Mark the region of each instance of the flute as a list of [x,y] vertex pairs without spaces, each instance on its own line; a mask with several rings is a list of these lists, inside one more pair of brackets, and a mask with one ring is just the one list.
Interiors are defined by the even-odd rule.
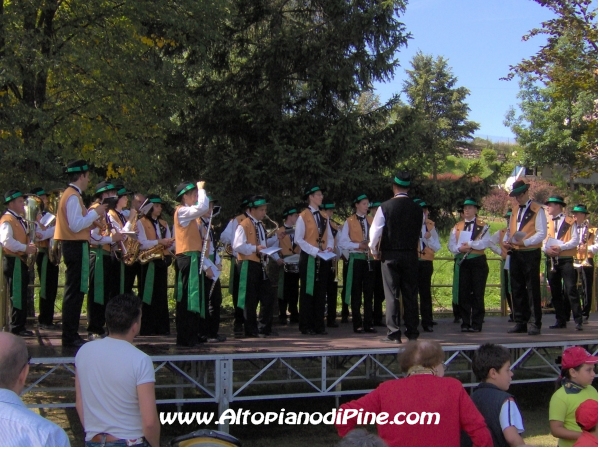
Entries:
[[[489,225],[486,224],[483,228],[481,232],[474,241],[478,241],[482,240],[483,236],[487,233],[489,229]],[[468,256],[472,251],[474,249],[470,248],[468,252],[465,252],[461,260],[460,259],[457,263],[459,266],[466,260]]]

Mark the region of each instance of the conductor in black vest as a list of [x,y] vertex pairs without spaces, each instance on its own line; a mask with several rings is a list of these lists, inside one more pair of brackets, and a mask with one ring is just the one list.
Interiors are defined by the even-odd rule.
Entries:
[[411,182],[409,172],[401,172],[393,178],[393,198],[383,203],[376,212],[370,231],[370,241],[369,246],[375,259],[382,259],[382,274],[385,294],[387,335],[382,341],[392,343],[401,343],[400,316],[400,306],[398,300],[398,293],[402,294],[404,321],[406,327],[405,334],[409,340],[416,340],[419,335],[418,326],[419,322],[418,303],[418,256],[417,252],[423,217],[422,209],[407,195]]

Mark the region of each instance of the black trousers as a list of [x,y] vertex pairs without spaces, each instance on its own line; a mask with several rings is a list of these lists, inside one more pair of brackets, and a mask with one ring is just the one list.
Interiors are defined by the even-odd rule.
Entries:
[[[199,313],[195,312],[189,310],[189,303],[188,286],[190,274],[191,258],[183,254],[179,254],[175,257],[182,283],[181,300],[177,302],[176,309],[176,323],[177,337],[176,341],[177,345],[188,346],[193,346],[199,342]],[[198,289],[200,293],[200,285]]]
[[577,274],[576,270],[573,266],[573,258],[559,258],[557,264],[554,265],[554,271],[551,270],[551,264],[548,258],[546,262],[548,280],[551,292],[552,300],[555,310],[556,320],[561,323],[566,323],[572,310],[574,322],[578,324],[582,322],[582,310],[576,285],[577,281]]
[[382,262],[382,273],[386,302],[386,324],[388,329],[387,333],[388,337],[399,339],[401,335],[400,324],[400,314],[398,298],[401,292],[403,304],[404,322],[406,327],[405,334],[409,339],[417,339],[419,335],[418,326],[419,321],[418,310],[418,259],[416,251],[406,251],[404,252],[395,252],[394,259],[387,259]]
[[137,277],[138,282],[137,289],[138,295],[139,297],[139,292],[144,288],[140,284],[142,267],[139,262],[135,262],[135,263],[129,266],[125,264],[124,271],[124,293],[132,293],[135,282]]
[[510,272],[512,293],[514,309],[513,313],[516,325],[523,325],[532,324],[539,328],[541,327],[542,318],[541,299],[540,282],[539,275],[540,271],[541,253],[540,249],[529,250],[511,251]]
[[284,321],[287,317],[286,311],[290,313],[290,319],[295,322],[299,320],[298,304],[299,292],[299,281],[300,277],[299,273],[286,272],[282,269],[282,273],[279,275],[283,277],[283,298],[278,299],[279,303],[279,318]]
[[431,281],[433,273],[433,261],[425,260],[419,260],[418,265],[418,283],[419,301],[421,320],[421,325],[424,327],[429,327],[433,326],[432,294],[431,291]]
[[220,279],[217,279],[212,294],[209,298],[210,291],[213,284],[213,280],[205,276],[204,277],[205,309],[205,318],[200,320],[200,335],[209,338],[217,338],[220,322],[220,317],[222,300],[222,296]]
[[503,268],[502,273],[503,281],[505,288],[505,296],[510,315],[510,316],[514,321],[513,304],[512,295],[510,291],[509,292],[510,275],[509,270],[504,270]]
[[588,258],[588,262],[591,266],[581,266],[578,270],[580,271],[579,275],[582,283],[584,287],[583,291],[585,296],[582,299],[582,315],[588,318],[590,313],[592,304],[593,286],[593,280],[595,268],[594,264],[594,260],[592,258]]
[[[244,330],[247,335],[257,333],[270,333],[272,329],[273,302],[274,298],[270,281],[265,275],[261,263],[253,261],[248,261],[246,292],[244,311]],[[257,308],[260,303],[260,324],[257,318]],[[238,262],[238,268],[241,272],[243,261]]]
[[338,290],[338,282],[335,276],[335,269],[334,264],[338,264],[331,261],[321,261],[321,264],[325,264],[329,266],[329,272],[327,288],[326,301],[326,312],[323,313],[326,315],[326,320],[327,324],[331,324],[335,323],[335,319],[337,314]]
[[[351,303],[353,327],[355,331],[360,328],[369,329],[373,327],[373,299],[374,271],[369,269],[370,263],[365,260],[355,259],[353,263],[353,277],[351,291]],[[361,306],[364,297],[364,322],[361,314]]]
[[[48,261],[46,267],[46,289],[45,296],[41,296],[41,288],[40,292],[38,322],[44,325],[52,325],[53,321],[55,302],[57,294],[59,273],[59,266],[55,265]],[[48,254],[40,252],[37,256],[36,262],[37,268],[38,278],[41,284],[43,264],[43,259]]]
[[477,257],[465,259],[460,266],[459,275],[459,306],[462,322],[461,327],[471,327],[477,330],[481,330],[485,313],[484,297],[485,295],[485,288],[489,271],[486,256],[482,255]]
[[230,258],[230,264],[233,264],[234,268],[233,275],[234,273],[233,282],[231,279],[229,283],[233,283],[233,288],[232,297],[234,308],[234,331],[242,331],[245,319],[244,318],[244,310],[238,307],[238,297],[240,276],[240,272],[239,267],[235,258]]
[[[159,260],[153,262],[154,266],[154,280],[152,292],[151,304],[142,303],[142,317],[140,335],[165,335],[170,333],[170,325],[168,305],[168,269],[171,257],[167,256],[169,261]],[[150,264],[140,265],[141,270],[139,295],[143,300],[146,277]]]
[[83,241],[61,241],[62,248],[63,260],[66,266],[65,281],[62,316],[62,339],[63,343],[69,343],[80,338],[78,333],[81,311],[84,297],[84,293],[80,291],[81,283],[82,255],[82,249]]
[[87,316],[88,322],[87,333],[103,334],[105,332],[104,328],[105,322],[105,310],[106,306],[110,300],[119,294],[120,286],[120,262],[108,255],[102,255],[103,273],[104,278],[103,289],[104,293],[103,297],[104,303],[100,304],[95,301],[95,266],[99,263],[93,251],[90,256],[89,288],[87,298]]
[[383,323],[383,305],[385,298],[382,275],[381,261],[377,260],[378,261],[371,261],[372,266],[374,271],[373,304],[373,319],[374,323]]
[[[4,269],[3,267],[4,276],[8,284],[9,293],[11,302],[11,316],[10,331],[16,334],[25,330],[27,317],[27,296],[29,280],[28,267],[19,257],[5,256],[4,259]],[[20,286],[14,285],[13,272],[16,264],[21,264],[21,281]],[[20,289],[21,297],[21,308],[15,308],[13,301],[13,292],[15,292]]]
[[306,293],[306,280],[307,276],[309,255],[302,250],[299,263],[300,271],[300,297],[299,320],[299,328],[301,332],[306,332],[312,330],[318,333],[325,330],[324,322],[325,304],[328,282],[331,272],[331,265],[315,257],[314,282],[313,296]]
[[[346,291],[346,283],[344,282],[342,286],[341,293],[342,302],[341,303],[341,315],[342,319],[346,319],[347,320],[350,314],[350,309],[349,305],[347,305],[343,299],[345,299]],[[345,260],[343,260],[343,264],[342,273],[343,280],[346,280],[348,268],[348,262]]]

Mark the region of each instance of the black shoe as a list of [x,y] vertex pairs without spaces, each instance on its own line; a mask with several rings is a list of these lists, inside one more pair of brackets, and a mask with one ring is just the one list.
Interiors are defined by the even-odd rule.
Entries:
[[389,344],[394,343],[398,344],[401,343],[401,339],[387,336],[379,340],[382,342],[387,343]]
[[575,329],[578,331],[583,331],[583,327],[582,323],[578,323],[577,325],[576,323]]
[[71,347],[78,348],[82,346],[82,345],[86,343],[86,341],[80,338],[78,338],[72,341],[62,341],[62,346],[65,347]]
[[434,326],[438,325],[438,322],[434,321],[433,322],[432,320],[431,325]]
[[516,324],[506,332],[511,333],[527,333],[527,329],[526,325],[522,324]]
[[556,321],[554,325],[549,326],[550,329],[557,329],[566,328],[566,323],[558,321]]
[[322,331],[316,331],[315,334],[320,335],[328,335],[328,332],[324,330],[320,330]]
[[511,317],[509,317],[508,321],[509,323],[513,323],[514,321],[515,320]]
[[246,337],[252,338],[257,337],[259,337],[259,333],[257,332],[245,332],[244,335]]
[[38,329],[43,330],[50,331],[54,331],[59,330],[62,328],[52,324],[45,324],[39,323],[38,325]]
[[471,332],[474,330],[471,327],[467,326],[461,326],[461,332]]
[[455,317],[453,323],[455,323],[456,324],[461,322],[461,319],[459,317]]
[[225,342],[226,340],[226,336],[216,334],[218,335],[211,337],[209,337],[207,342],[212,343],[218,343]]
[[584,316],[586,315],[582,316],[582,323],[584,324],[588,324],[589,320],[589,316]]
[[372,328],[367,328],[363,331],[366,333],[377,333],[377,330],[375,328],[371,327]]
[[92,341],[102,339],[107,336],[106,335],[105,333],[97,334],[99,333],[88,333],[87,337],[88,339],[88,341]]
[[311,329],[307,329],[309,330],[304,330],[300,332],[304,335],[316,335],[315,331]]
[[341,322],[342,324],[349,323],[348,317],[342,317]]
[[34,334],[32,331],[28,330],[22,330],[18,332],[13,332],[15,335],[23,337],[30,337],[34,335]]
[[480,327],[469,327],[469,332],[477,332],[477,333],[482,331],[482,328]]
[[354,329],[354,332],[357,333],[363,333],[364,331],[365,330],[361,327]]
[[426,332],[432,332],[434,331],[432,326],[423,326],[423,330]]
[[418,340],[418,336],[409,336],[408,339],[410,341],[414,341]]
[[533,325],[531,326],[530,326],[527,332],[528,335],[540,335],[541,331],[539,327]]
[[335,322],[331,323],[329,323],[328,322],[327,327],[332,328],[337,328],[340,326]]

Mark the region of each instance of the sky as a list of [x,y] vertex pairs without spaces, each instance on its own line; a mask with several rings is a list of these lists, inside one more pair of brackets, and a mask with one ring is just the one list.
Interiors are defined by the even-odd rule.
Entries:
[[546,36],[539,36],[526,42],[521,39],[530,30],[540,26],[543,21],[552,18],[552,12],[532,0],[409,0],[405,14],[400,19],[412,35],[407,47],[401,47],[396,55],[400,66],[396,68],[394,79],[387,83],[375,83],[374,88],[382,103],[393,95],[401,93],[406,70],[411,68],[410,61],[419,50],[426,54],[445,57],[457,80],[457,86],[465,86],[471,93],[466,100],[471,110],[469,119],[479,123],[481,128],[474,135],[495,141],[513,142],[514,136],[509,128],[503,125],[504,118],[511,105],[518,107],[518,80],[505,81],[499,80],[508,74],[510,65],[516,65],[523,59],[534,55],[546,41]]

